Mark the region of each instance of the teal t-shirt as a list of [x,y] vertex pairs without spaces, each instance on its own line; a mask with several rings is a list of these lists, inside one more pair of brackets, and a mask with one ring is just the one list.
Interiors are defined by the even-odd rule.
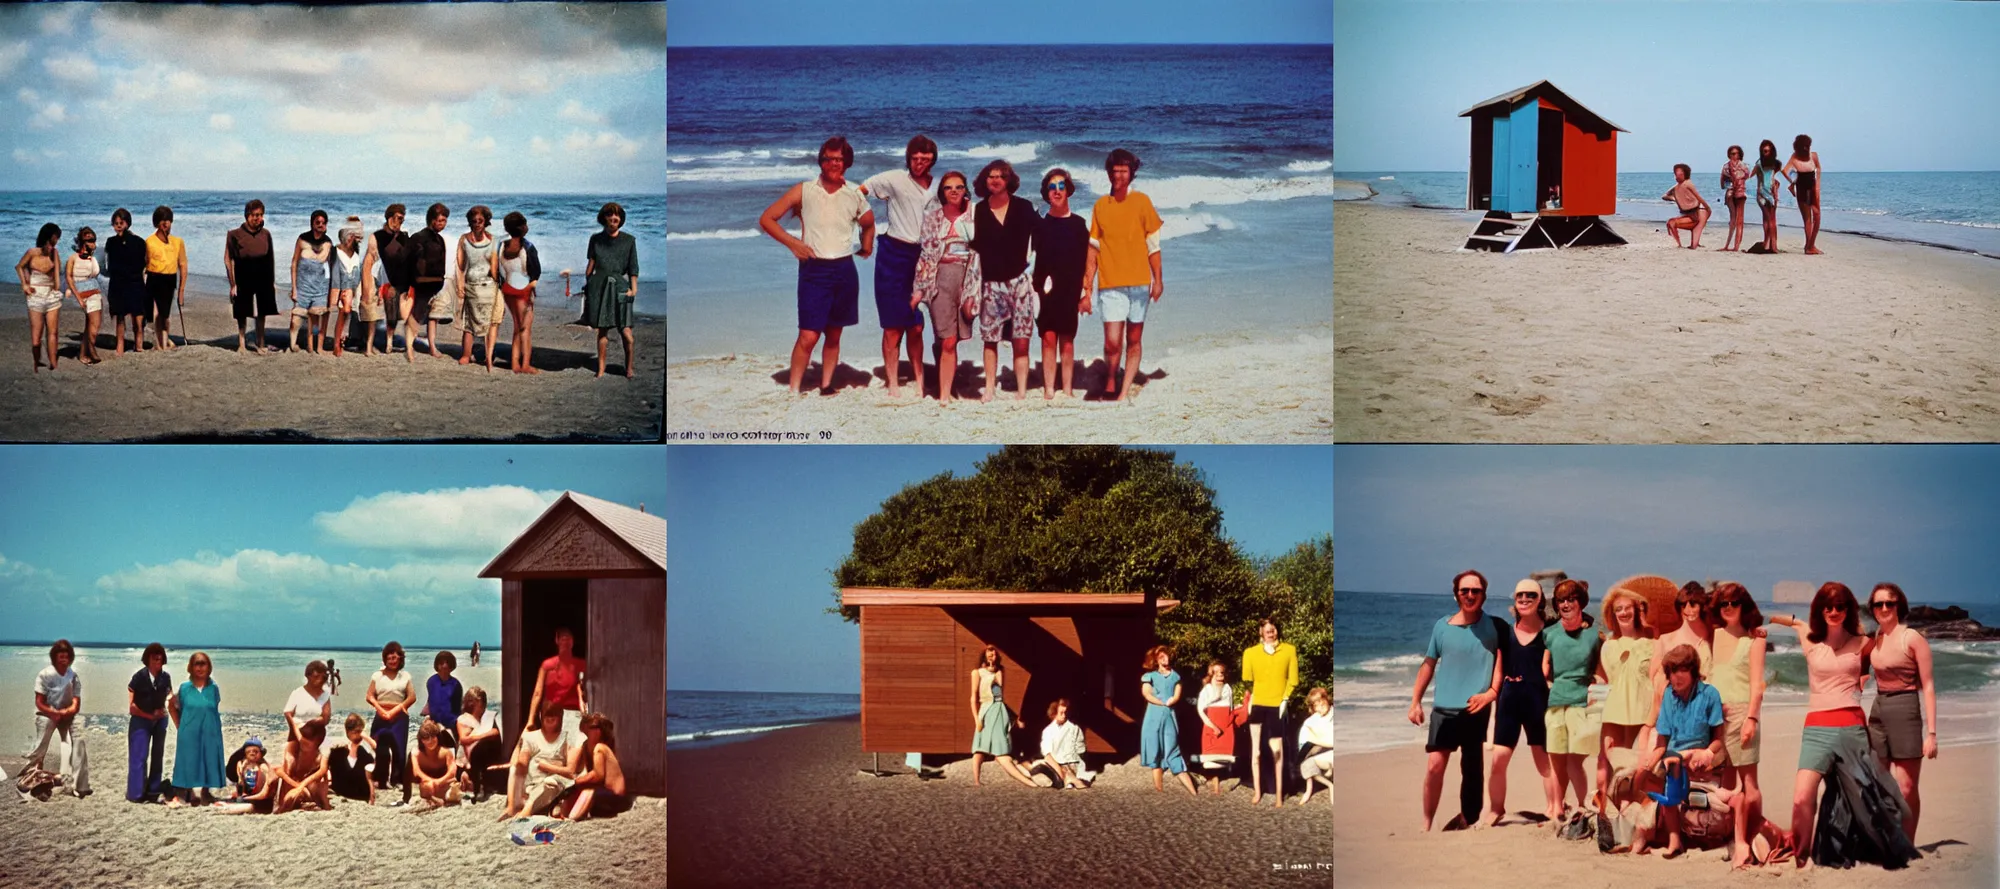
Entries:
[[1552,677],[1547,704],[1550,708],[1586,704],[1588,697],[1588,689],[1594,675],[1602,638],[1595,627],[1582,626],[1572,635],[1559,623],[1545,627],[1542,636],[1550,656]]
[[1434,624],[1424,656],[1436,659],[1434,707],[1444,709],[1458,709],[1466,707],[1471,696],[1491,689],[1499,641],[1494,619],[1483,614],[1470,626],[1454,626],[1448,617],[1440,619]]

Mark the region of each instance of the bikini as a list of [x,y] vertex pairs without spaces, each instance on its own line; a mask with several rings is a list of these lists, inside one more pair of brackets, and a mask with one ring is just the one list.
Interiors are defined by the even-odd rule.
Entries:
[[1801,161],[1794,158],[1794,165],[1797,176],[1796,181],[1797,194],[1801,203],[1816,203],[1816,192],[1817,176],[1816,163],[1809,160]]

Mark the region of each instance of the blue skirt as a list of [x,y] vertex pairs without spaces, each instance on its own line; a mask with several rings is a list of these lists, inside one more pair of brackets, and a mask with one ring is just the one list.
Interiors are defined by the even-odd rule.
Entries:
[[1011,723],[1004,702],[996,699],[985,706],[981,712],[981,724],[976,732],[973,747],[973,752],[999,756],[1012,754],[1009,730]]
[[875,300],[881,325],[884,330],[922,327],[923,319],[921,313],[910,305],[916,269],[921,251],[918,245],[906,243],[887,236],[878,238],[874,270]]
[[1164,768],[1177,775],[1187,770],[1178,742],[1177,718],[1170,708],[1149,703],[1144,715],[1141,728],[1141,761],[1145,768]]

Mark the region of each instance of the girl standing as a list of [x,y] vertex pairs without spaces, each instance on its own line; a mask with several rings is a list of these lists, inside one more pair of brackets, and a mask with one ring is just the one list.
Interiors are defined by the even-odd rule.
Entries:
[[1805,253],[1810,254],[1823,254],[1815,245],[1820,225],[1821,179],[1823,173],[1817,153],[1811,150],[1812,141],[1809,135],[1801,134],[1795,138],[1794,151],[1781,170],[1791,181],[1791,188],[1799,203],[1803,226],[1806,232]]
[[61,302],[57,245],[61,232],[61,228],[53,223],[45,223],[37,235],[35,247],[23,255],[16,268],[26,300],[30,320],[31,346],[36,374],[43,367],[42,352],[46,345],[48,356],[47,366],[53,371],[56,367],[57,321]]
[[1859,632],[1857,601],[1848,587],[1836,581],[1822,584],[1811,602],[1808,622],[1786,615],[1774,615],[1771,622],[1791,627],[1798,634],[1805,657],[1809,684],[1809,697],[1795,782],[1792,821],[1797,864],[1804,868],[1811,860],[1818,790],[1836,755],[1854,763],[1869,755],[1869,741],[1860,699],[1865,664],[1871,652],[1873,640]]
[[1905,834],[1914,842],[1920,810],[1918,783],[1924,758],[1937,758],[1937,708],[1931,649],[1923,634],[1903,624],[1908,612],[1907,597],[1895,583],[1879,583],[1871,593],[1870,609],[1879,627],[1870,657],[1877,688],[1868,723],[1871,744],[1878,758],[1888,764],[1910,808],[1903,825]]
[[1548,707],[1548,682],[1541,666],[1548,650],[1542,634],[1549,622],[1543,590],[1537,580],[1527,579],[1518,582],[1514,595],[1515,620],[1511,631],[1500,635],[1500,653],[1495,662],[1496,684],[1501,690],[1496,701],[1489,794],[1489,811],[1482,820],[1488,825],[1496,824],[1505,814],[1507,769],[1518,742],[1524,733],[1537,773],[1543,778],[1547,817],[1553,820],[1561,816],[1561,797],[1558,781],[1547,753],[1546,711]]
[[1588,686],[1597,669],[1602,635],[1589,630],[1584,612],[1587,601],[1587,583],[1567,578],[1557,584],[1554,592],[1559,622],[1544,630],[1544,673],[1550,678],[1546,731],[1557,787],[1556,799],[1560,805],[1567,790],[1573,786],[1579,809],[1589,804],[1583,760],[1592,752],[1600,749],[1600,719],[1593,719],[1588,710]]
[[411,679],[403,670],[405,654],[399,643],[392,641],[382,651],[383,668],[371,674],[365,702],[374,709],[375,715],[370,727],[370,735],[376,743],[374,782],[379,789],[388,789],[392,782],[401,786],[404,798],[394,806],[407,805],[412,791],[408,769],[408,710],[414,703]]
[[325,235],[329,217],[326,211],[315,209],[310,215],[310,228],[295,240],[291,272],[292,279],[291,298],[293,305],[290,315],[287,350],[294,350],[301,317],[305,320],[309,341],[308,351],[315,356],[321,354],[321,341],[325,333],[330,283],[329,267],[333,249],[331,239]]
[[1770,140],[1763,140],[1760,144],[1760,156],[1754,170],[1757,181],[1757,201],[1762,215],[1764,236],[1763,242],[1764,252],[1774,254],[1777,250],[1777,234],[1778,184],[1781,178],[1781,164],[1777,157],[1774,143]]
[[124,334],[126,322],[130,318],[134,352],[144,351],[144,323],[149,314],[144,278],[148,258],[145,239],[130,232],[132,221],[130,211],[121,207],[114,211],[110,222],[115,233],[103,245],[102,270],[107,277],[107,292],[110,313],[114,316],[114,333],[117,338],[114,355],[122,355],[124,351]]
[[637,290],[639,269],[637,261],[636,239],[621,230],[626,217],[622,206],[614,202],[604,204],[597,217],[604,230],[591,236],[588,245],[584,322],[597,329],[597,377],[604,375],[608,331],[618,328],[624,347],[626,377],[634,377],[633,356],[632,309]]
[[1732,145],[1726,150],[1727,161],[1721,172],[1721,190],[1730,214],[1729,224],[1724,246],[1717,249],[1727,251],[1740,250],[1743,232],[1743,212],[1746,200],[1745,182],[1749,177],[1749,169],[1743,162],[1743,151],[1740,145]]
[[1039,310],[1039,297],[1031,286],[1027,255],[1039,218],[1026,201],[1015,201],[1013,194],[1019,188],[1019,178],[1007,160],[991,161],[972,185],[981,199],[975,207],[975,236],[971,245],[981,256],[982,287],[979,297],[978,330],[984,345],[985,386],[980,400],[990,402],[998,390],[997,367],[999,342],[1011,341],[1018,399],[1026,397],[1028,345],[1033,333],[1033,322]]
[[191,655],[187,666],[189,678],[169,700],[169,712],[177,728],[176,761],[171,783],[181,792],[168,806],[191,804],[198,789],[204,805],[213,800],[208,789],[230,785],[225,770],[220,711],[221,691],[211,678],[212,663],[207,653],[198,651]]
[[1613,589],[1604,600],[1608,636],[1601,646],[1597,678],[1610,686],[1602,714],[1596,787],[1609,788],[1612,775],[1609,755],[1612,749],[1645,750],[1654,747],[1646,731],[1655,721],[1657,713],[1651,684],[1652,664],[1656,650],[1655,632],[1650,625],[1646,599],[1623,587]]
[[1041,332],[1044,399],[1052,399],[1056,393],[1057,357],[1060,353],[1061,391],[1066,398],[1074,395],[1074,341],[1078,324],[1084,273],[1089,246],[1088,226],[1081,216],[1071,213],[1070,198],[1076,186],[1066,170],[1059,167],[1046,173],[1040,186],[1049,210],[1039,221],[1031,242],[1036,256],[1031,290],[1040,295],[1041,304],[1037,322]]
[[184,294],[188,267],[185,244],[182,238],[172,235],[173,215],[171,208],[163,205],[157,207],[151,216],[157,232],[145,239],[147,248],[146,286],[154,319],[156,348],[170,350],[179,348],[170,341],[170,316],[177,305],[184,306]]
[[[532,365],[532,334],[535,288],[541,272],[537,249],[526,238],[529,228],[527,218],[519,212],[510,212],[503,220],[503,226],[509,237],[500,248],[499,263],[501,277],[500,292],[513,323],[513,332],[510,349],[510,367],[515,373],[537,374],[541,372]],[[473,666],[477,666],[478,650],[476,642],[473,654]]]
[[1225,663],[1213,659],[1208,666],[1208,681],[1203,684],[1197,700],[1196,712],[1203,724],[1201,752],[1198,758],[1205,771],[1212,795],[1221,795],[1220,774],[1235,764],[1236,727],[1244,724],[1248,717],[1247,707],[1235,706],[1234,690],[1227,680]]
[[1146,662],[1150,669],[1142,677],[1142,694],[1148,703],[1141,726],[1142,766],[1151,769],[1156,792],[1163,792],[1163,773],[1170,770],[1191,795],[1199,795],[1192,778],[1188,773],[1179,745],[1177,720],[1173,709],[1181,699],[1181,678],[1171,665],[1173,651],[1170,646],[1158,645],[1147,651]]
[[96,339],[101,321],[104,286],[96,253],[97,238],[93,230],[86,226],[79,231],[74,242],[75,251],[68,261],[65,272],[68,289],[87,318],[80,348],[81,359],[87,366],[101,363],[96,351]]
[[983,651],[980,664],[971,674],[972,693],[971,702],[975,723],[975,736],[973,744],[973,785],[981,785],[981,767],[984,758],[989,756],[997,760],[1008,774],[1025,785],[1036,786],[1011,756],[1010,727],[1025,727],[1022,722],[1008,713],[1004,698],[1004,666],[996,646],[988,644]]
[[975,228],[964,174],[954,170],[940,177],[940,204],[926,211],[921,238],[921,246],[911,304],[927,303],[938,349],[937,366],[939,404],[952,403],[958,342],[972,338],[981,277],[978,254],[969,247]]
[[1736,820],[1734,866],[1741,867],[1749,864],[1748,825],[1761,823],[1761,791],[1757,778],[1762,736],[1760,713],[1765,690],[1766,641],[1752,632],[1765,622],[1758,607],[1742,584],[1724,581],[1715,591],[1716,607],[1722,621],[1713,637],[1714,671],[1710,683],[1719,691],[1724,711],[1724,743],[1729,765],[1735,770],[1742,795],[1740,804],[1748,809],[1747,818]]

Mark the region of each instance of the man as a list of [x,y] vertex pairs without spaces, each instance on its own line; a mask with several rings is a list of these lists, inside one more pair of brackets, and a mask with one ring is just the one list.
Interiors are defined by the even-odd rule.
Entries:
[[[1663,696],[1656,722],[1657,744],[1639,761],[1640,772],[1652,772],[1664,778],[1675,768],[1684,769],[1691,780],[1711,781],[1715,766],[1722,761],[1724,746],[1722,734],[1725,718],[1718,690],[1701,680],[1698,654],[1692,646],[1678,644],[1665,655],[1662,667],[1670,686]],[[1665,857],[1676,857],[1682,848],[1682,816],[1679,806],[1662,806],[1660,812],[1666,843]]]
[[449,209],[441,203],[435,203],[427,210],[427,227],[410,237],[409,244],[412,252],[413,276],[412,294],[404,305],[410,308],[404,313],[409,322],[406,338],[406,360],[413,362],[413,344],[418,322],[424,323],[425,336],[432,357],[443,357],[436,347],[436,328],[439,323],[449,324],[453,321],[452,306],[457,294],[447,292],[445,286],[450,259],[450,240],[443,234],[449,220]]
[[899,346],[906,342],[919,397],[922,393],[923,355],[923,317],[911,304],[924,217],[929,209],[939,204],[931,173],[938,146],[922,134],[913,137],[906,146],[906,170],[889,170],[868,178],[859,187],[864,196],[888,203],[888,219],[874,271],[875,299],[883,332],[882,350],[889,396],[900,397]]
[[1466,570],[1453,579],[1453,588],[1458,610],[1434,623],[1417,679],[1407,717],[1413,724],[1423,725],[1422,698],[1434,675],[1438,681],[1427,744],[1427,768],[1423,792],[1423,831],[1431,831],[1441,794],[1444,772],[1454,749],[1461,755],[1460,814],[1447,823],[1446,830],[1467,828],[1478,819],[1483,793],[1483,746],[1491,711],[1486,709],[1498,695],[1498,675],[1495,669],[1500,633],[1510,632],[1500,619],[1483,614],[1487,583],[1480,571]]
[[255,318],[255,352],[260,353],[277,351],[265,343],[265,317],[277,314],[275,299],[275,261],[270,233],[264,226],[265,207],[261,200],[252,199],[245,206],[245,224],[227,233],[225,241],[225,267],[229,282],[229,293],[238,330],[238,353],[246,352],[246,321]]
[[47,769],[60,774],[70,792],[81,798],[90,795],[87,755],[82,720],[78,718],[81,706],[81,678],[71,668],[74,661],[74,647],[65,638],[54,643],[49,652],[50,666],[42,669],[35,678],[35,730],[39,741],[27,761],[28,766],[46,769],[45,760],[53,742],[58,761],[56,769]]
[[[394,336],[410,306],[412,279],[410,237],[402,231],[406,210],[402,203],[394,203],[385,208],[385,225],[370,238],[361,266],[363,318],[365,325],[365,355],[374,356],[374,321],[386,315],[385,352],[393,352]],[[373,270],[379,259],[382,270],[382,282],[377,286]]]
[[[1163,293],[1159,237],[1162,221],[1147,195],[1130,189],[1141,163],[1138,157],[1122,147],[1108,155],[1105,168],[1111,183],[1111,194],[1097,199],[1090,216],[1090,245],[1084,280],[1097,291],[1105,329],[1106,395],[1115,394],[1118,401],[1128,400],[1130,387],[1138,373],[1142,350],[1143,328],[1151,303],[1159,301]],[[1081,311],[1090,312],[1091,294],[1086,291]],[[1124,365],[1121,385],[1120,362]]]
[[[813,347],[822,341],[820,394],[831,395],[842,329],[858,322],[858,275],[853,260],[853,232],[856,225],[862,230],[858,255],[867,259],[873,252],[875,218],[860,190],[845,180],[845,172],[851,165],[854,151],[844,137],[834,136],[823,143],[818,152],[819,177],[794,186],[765,210],[759,222],[761,230],[788,248],[799,262],[797,291],[798,335],[792,350],[788,383],[791,394],[798,396]],[[797,238],[782,228],[780,221],[787,213],[798,216],[802,228]]]

